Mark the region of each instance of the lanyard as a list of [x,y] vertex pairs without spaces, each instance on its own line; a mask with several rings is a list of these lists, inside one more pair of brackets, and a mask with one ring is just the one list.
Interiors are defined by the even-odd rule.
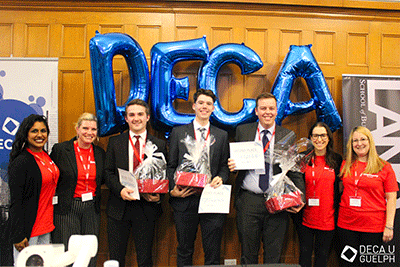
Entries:
[[79,147],[78,143],[74,143],[74,145],[78,153],[80,162],[82,165],[86,174],[85,176],[86,178],[86,191],[88,191],[88,181],[90,172],[90,168],[92,164],[91,163],[91,156],[93,152],[93,149],[91,145],[90,147],[89,154],[87,160],[87,165],[84,164],[84,162],[81,151]]
[[[140,151],[137,151],[136,147],[134,146],[130,133],[129,135],[129,139],[134,152],[134,155],[140,164],[143,161],[144,157],[144,156],[146,154],[142,153],[142,157],[140,157]],[[143,144],[143,152],[147,141],[147,137],[146,135],[145,142]]]
[[[273,132],[271,137],[265,146],[263,150],[264,154],[265,154],[265,153],[268,149],[271,141],[273,138],[275,134],[275,129],[274,132]],[[261,136],[259,128],[257,126],[258,138],[259,136],[259,140],[262,144],[261,137]]]
[[359,180],[360,182],[362,175],[363,177],[363,173],[362,173],[359,175],[357,175],[357,171],[355,171],[355,177],[354,181],[355,185],[355,196],[357,196],[358,188],[359,190],[358,184],[359,186]]
[[[57,183],[56,180],[57,167],[51,159],[50,159],[49,163],[50,166],[47,165],[46,162],[35,153],[28,149],[31,154],[36,158],[37,158],[42,165],[51,173],[52,177],[52,180],[56,186]],[[53,170],[49,167],[51,166],[53,166]]]
[[[315,165],[315,161],[316,157],[315,155],[312,160],[312,169],[311,171],[312,175],[312,179],[314,190],[314,198],[316,195],[316,183],[317,185],[322,177],[327,177],[324,174],[325,170],[328,169],[328,170],[331,168],[327,168],[326,165],[325,160],[323,161],[323,165],[321,175],[318,176],[318,179],[316,179],[315,174],[316,170]],[[320,167],[316,169],[321,169],[321,167]],[[318,183],[315,182],[318,181]]]

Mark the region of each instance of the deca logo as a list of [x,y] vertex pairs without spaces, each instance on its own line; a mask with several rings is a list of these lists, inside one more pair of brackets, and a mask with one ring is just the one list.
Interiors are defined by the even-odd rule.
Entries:
[[341,258],[349,262],[354,262],[355,259],[357,255],[358,251],[352,247],[348,245],[346,245],[343,250],[341,254]]

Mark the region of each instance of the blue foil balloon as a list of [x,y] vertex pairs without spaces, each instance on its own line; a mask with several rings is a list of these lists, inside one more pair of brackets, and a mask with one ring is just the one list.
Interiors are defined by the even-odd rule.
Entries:
[[[276,118],[276,123],[280,125],[285,117],[289,115],[302,114],[315,110],[318,120],[326,123],[333,132],[342,127],[342,121],[336,107],[322,72],[318,64],[311,51],[311,45],[301,46],[291,45],[272,88],[271,91],[277,98],[278,114]],[[306,82],[312,98],[309,101],[294,103],[289,99],[293,83],[297,77],[302,77]]]
[[[243,75],[252,73],[260,69],[263,65],[261,58],[251,49],[243,44],[222,44],[211,50],[209,60],[201,67],[199,75],[199,87],[212,90],[217,96],[217,81],[218,73],[223,65],[229,63],[233,63],[239,66]],[[211,116],[211,121],[216,125],[227,130],[232,130],[238,125],[246,122],[255,121],[257,118],[254,111],[256,104],[254,99],[243,99],[243,106],[241,110],[235,113],[225,111],[222,107],[218,99],[215,103],[215,108],[213,113]]]
[[172,71],[175,64],[180,61],[189,60],[199,60],[206,61],[209,55],[209,51],[205,37],[197,39],[173,42],[163,42],[155,44],[151,50],[151,86],[152,120],[154,128],[168,132],[172,129],[173,126],[190,123],[194,118],[193,114],[178,113],[173,106],[173,101],[177,98],[188,100],[189,92],[189,79],[186,77],[179,79],[173,76]]
[[[99,136],[105,136],[124,131],[127,127],[124,116],[125,105],[133,99],[138,98],[147,102],[149,95],[149,72],[145,55],[141,47],[133,38],[128,35],[120,33],[116,33],[100,34],[96,31],[96,35],[89,41],[92,74],[96,111],[98,122],[98,132]],[[112,60],[115,55],[122,55],[126,61],[129,72],[130,82],[130,90],[128,98],[124,106],[117,106],[116,99],[114,78],[113,77]]]

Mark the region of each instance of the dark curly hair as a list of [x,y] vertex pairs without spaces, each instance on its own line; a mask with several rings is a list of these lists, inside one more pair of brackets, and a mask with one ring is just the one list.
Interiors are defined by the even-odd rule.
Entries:
[[15,139],[12,145],[12,149],[10,153],[10,157],[9,161],[10,163],[26,148],[27,144],[27,139],[29,130],[31,129],[36,122],[42,122],[46,125],[48,135],[50,132],[48,124],[46,119],[44,116],[35,114],[31,114],[23,120],[16,134]]

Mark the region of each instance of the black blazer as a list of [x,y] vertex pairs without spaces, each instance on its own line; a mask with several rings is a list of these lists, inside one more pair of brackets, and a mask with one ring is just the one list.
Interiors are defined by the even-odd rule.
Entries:
[[13,244],[18,243],[24,240],[24,238],[30,239],[33,226],[36,220],[39,199],[42,183],[42,175],[39,167],[33,155],[26,150],[20,153],[9,165],[8,169],[10,193],[11,201],[8,224],[8,226],[11,231],[10,239]]
[[[77,138],[75,137],[68,141],[56,144],[53,147],[50,156],[59,168],[60,172],[60,176],[57,184],[56,193],[58,197],[58,204],[54,206],[54,213],[59,214],[66,214],[70,212],[74,194],[76,188],[78,172],[77,164],[74,147],[74,142]],[[93,144],[93,149],[96,166],[96,177],[95,204],[96,212],[100,213],[100,208],[101,186],[104,182],[104,169],[105,153],[103,149]]]
[[[219,176],[221,177],[224,183],[226,183],[229,177],[229,169],[227,164],[229,156],[228,133],[210,124],[210,136],[214,136],[215,142],[210,147],[210,165],[212,177]],[[177,167],[182,163],[183,157],[187,152],[187,147],[180,141],[188,135],[194,138],[194,127],[193,122],[191,123],[173,128],[169,140],[169,149],[168,158],[167,175],[169,179],[170,191],[175,187],[174,174]],[[171,205],[180,206],[183,211],[188,203],[182,199],[178,199],[172,196],[170,199]],[[197,197],[192,195],[185,199],[189,199],[192,197]]]
[[[130,145],[129,140],[129,130],[119,135],[111,137],[109,141],[106,154],[105,169],[105,182],[110,191],[107,207],[107,215],[117,220],[121,220],[124,214],[127,201],[123,200],[120,193],[124,186],[120,183],[118,171],[118,168],[129,170],[129,163],[128,146]],[[161,205],[153,202],[148,202],[141,198],[141,200],[136,202],[142,206],[144,213],[151,220],[153,220],[160,216],[162,212]],[[165,141],[159,139],[147,133],[147,140],[149,140],[158,147],[157,152],[162,152],[165,156],[166,152],[166,148]]]
[[[245,124],[238,126],[236,130],[235,141],[239,142],[250,141],[254,141],[257,132],[258,122],[253,123]],[[292,145],[296,140],[296,136],[294,132],[278,125],[276,125],[275,130],[275,139],[274,146],[280,143],[285,144]],[[305,191],[305,185],[304,180],[301,173],[289,171],[287,175],[304,194]],[[234,190],[236,195],[238,194],[244,179],[247,172],[246,170],[239,171],[237,176]],[[273,167],[273,173],[274,175],[280,172],[280,168],[275,164]]]

